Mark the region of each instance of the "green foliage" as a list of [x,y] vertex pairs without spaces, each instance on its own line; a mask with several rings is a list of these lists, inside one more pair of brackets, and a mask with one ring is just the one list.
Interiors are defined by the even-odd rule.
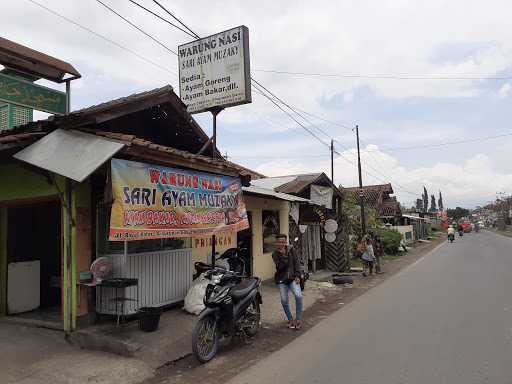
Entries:
[[469,210],[464,208],[458,207],[454,208],[456,209],[447,209],[447,213],[449,218],[450,218],[450,221],[457,221],[464,217],[469,215]]
[[375,232],[380,238],[383,244],[384,248],[384,252],[389,255],[394,255],[399,253],[399,249],[402,238],[402,235],[397,231],[393,229],[381,228],[376,228]]
[[[361,234],[361,213],[360,206],[355,195],[351,193],[346,193],[344,197],[342,208],[342,212],[347,217],[350,230],[349,234],[353,234],[360,238]],[[366,227],[369,228],[374,228],[376,225],[376,214],[375,209],[365,207]]]

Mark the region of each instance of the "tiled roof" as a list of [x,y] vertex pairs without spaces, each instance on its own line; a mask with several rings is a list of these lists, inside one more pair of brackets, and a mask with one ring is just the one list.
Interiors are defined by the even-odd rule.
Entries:
[[163,154],[173,155],[190,161],[204,164],[216,167],[227,171],[234,172],[238,174],[245,175],[244,171],[246,169],[233,163],[227,161],[222,158],[217,159],[213,159],[210,157],[199,155],[154,143],[137,137],[133,135],[129,135],[117,133],[82,129],[82,131],[104,137],[122,142],[128,147],[137,147],[151,150],[159,152]]
[[343,190],[355,195],[358,199],[361,193],[363,194],[365,205],[376,210],[379,217],[390,216],[400,216],[401,212],[400,205],[396,199],[396,197],[389,197],[393,192],[392,186],[389,182],[388,184],[384,184],[365,186],[361,189],[358,187],[343,188]]
[[93,130],[94,124],[88,124],[86,130],[82,125],[82,121],[94,122],[95,119],[107,119],[113,116],[147,108],[154,104],[168,102],[172,104],[176,113],[180,114],[196,133],[200,137],[205,141],[208,140],[208,136],[186,110],[185,106],[179,97],[174,92],[172,86],[167,85],[150,91],[138,93],[81,109],[64,116],[51,116],[47,119],[29,123],[10,130],[0,131],[0,150],[29,144],[33,141],[49,133],[58,127],[67,128],[73,127],[76,129],[121,141],[126,144],[144,148],[154,149],[162,153],[172,154],[182,158],[206,163],[230,170],[244,176],[251,176],[251,178],[261,178],[265,176],[238,164],[220,158],[215,161],[207,156],[196,155],[192,153],[166,146],[156,144],[135,136],[118,133]]

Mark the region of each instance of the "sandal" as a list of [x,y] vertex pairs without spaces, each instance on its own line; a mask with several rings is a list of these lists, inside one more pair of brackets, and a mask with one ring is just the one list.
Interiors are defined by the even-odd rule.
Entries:
[[288,323],[287,327],[290,329],[295,329],[296,327],[294,320],[290,320]]
[[295,328],[296,330],[300,330],[302,327],[302,322],[299,320],[297,320],[295,324]]

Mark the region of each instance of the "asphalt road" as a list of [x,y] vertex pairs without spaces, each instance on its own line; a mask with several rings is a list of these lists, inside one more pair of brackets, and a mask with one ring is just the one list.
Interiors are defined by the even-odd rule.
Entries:
[[298,383],[310,384],[314,383],[445,384],[512,383],[512,239],[484,231],[465,235],[452,244],[444,243],[429,254],[329,317],[285,347],[234,378],[230,383]]

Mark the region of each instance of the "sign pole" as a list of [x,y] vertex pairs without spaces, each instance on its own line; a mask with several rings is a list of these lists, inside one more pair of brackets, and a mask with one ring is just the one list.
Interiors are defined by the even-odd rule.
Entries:
[[[212,159],[216,159],[217,155],[216,153],[217,149],[216,141],[217,133],[217,115],[224,109],[219,107],[215,107],[210,110],[211,114],[212,112],[213,122],[212,145]],[[216,238],[215,234],[213,234],[211,239],[212,243],[212,266],[215,267],[216,247]]]

